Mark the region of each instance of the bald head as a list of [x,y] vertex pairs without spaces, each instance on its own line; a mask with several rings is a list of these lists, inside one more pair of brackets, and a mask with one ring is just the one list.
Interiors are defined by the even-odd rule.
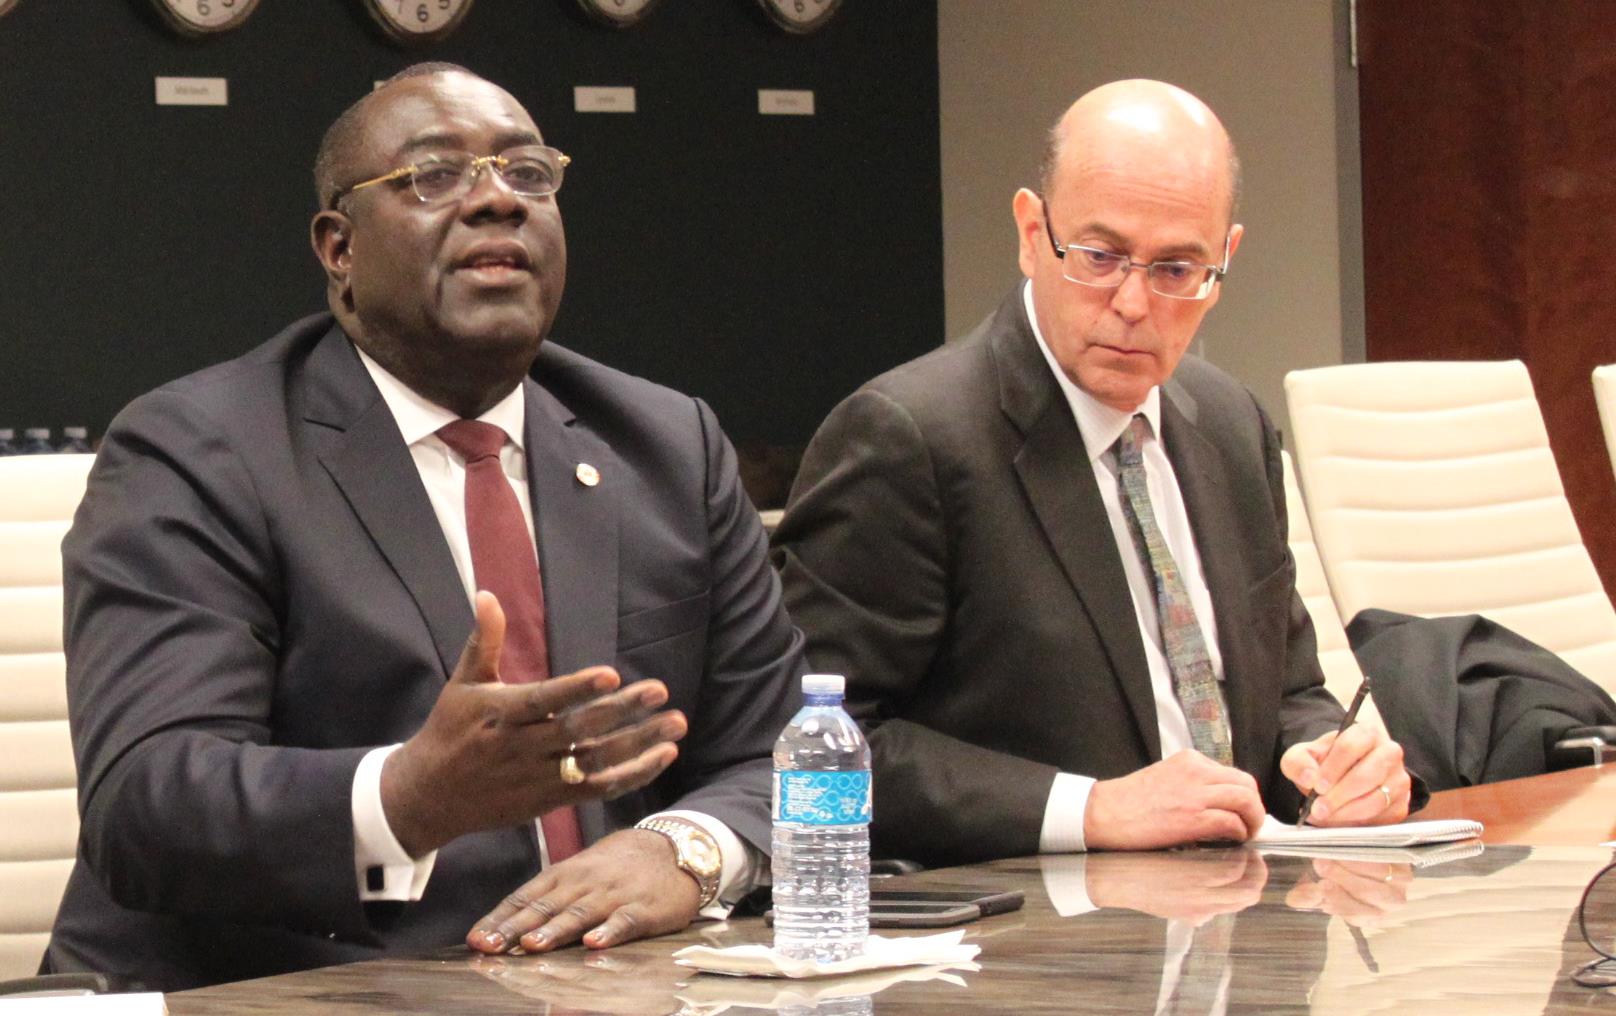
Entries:
[[1080,97],[1050,130],[1040,170],[1040,193],[1055,201],[1062,180],[1081,177],[1084,172],[1104,165],[1119,169],[1131,165],[1173,170],[1186,188],[1204,189],[1225,203],[1232,224],[1240,188],[1240,165],[1234,146],[1216,115],[1197,97],[1174,85],[1146,79],[1131,79],[1104,84]]

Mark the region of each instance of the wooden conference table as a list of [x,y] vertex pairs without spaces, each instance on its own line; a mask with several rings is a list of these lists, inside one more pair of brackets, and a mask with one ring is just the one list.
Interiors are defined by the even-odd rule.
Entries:
[[980,945],[980,970],[924,979],[912,970],[808,982],[746,980],[692,974],[668,958],[680,945],[768,941],[769,931],[755,918],[695,926],[678,935],[595,954],[572,948],[545,956],[484,958],[456,948],[421,957],[387,959],[173,994],[167,999],[172,1014],[394,1013],[585,1014],[755,1014],[772,1011],[939,1016],[952,1013],[1294,1012],[1315,1014],[1404,1012],[1573,1013],[1616,1010],[1616,993],[1579,988],[1567,974],[1591,956],[1576,927],[1575,912],[1584,885],[1614,854],[1597,844],[1616,838],[1616,764],[1438,794],[1423,817],[1473,817],[1486,823],[1485,844],[1437,855],[1395,851],[1354,860],[1326,860],[1226,849],[1027,858],[925,872],[902,880],[915,887],[1017,888],[1026,892],[1025,909],[968,925],[967,939]]

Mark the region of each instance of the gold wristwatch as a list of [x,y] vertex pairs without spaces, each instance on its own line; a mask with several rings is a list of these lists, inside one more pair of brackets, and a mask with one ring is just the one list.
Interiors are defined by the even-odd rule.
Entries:
[[636,828],[654,831],[667,837],[674,846],[677,865],[696,880],[700,893],[699,908],[706,908],[717,897],[721,867],[721,854],[717,843],[711,834],[697,824],[686,819],[669,816],[654,816],[637,823]]

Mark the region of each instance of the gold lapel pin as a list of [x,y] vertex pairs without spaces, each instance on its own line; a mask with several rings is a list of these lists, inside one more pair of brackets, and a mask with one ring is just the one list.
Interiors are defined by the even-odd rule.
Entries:
[[586,487],[595,487],[600,481],[600,473],[593,465],[586,463],[579,463],[576,468],[575,475],[578,481]]

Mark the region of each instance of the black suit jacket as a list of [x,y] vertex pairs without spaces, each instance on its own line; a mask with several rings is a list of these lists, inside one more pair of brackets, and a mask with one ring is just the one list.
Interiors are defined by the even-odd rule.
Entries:
[[[807,451],[774,545],[790,612],[807,636],[810,665],[848,676],[850,708],[869,730],[875,765],[874,843],[878,852],[943,863],[1035,853],[1049,791],[1057,770],[1111,779],[1160,759],[1161,750],[1147,664],[1120,558],[1073,415],[1031,333],[1019,286],[975,333],[867,383],[831,413]],[[1323,688],[1312,628],[1293,582],[1277,434],[1249,392],[1209,364],[1187,356],[1162,392],[1163,440],[1181,488],[1216,611],[1236,765],[1254,775],[1271,812],[1293,815],[1299,801],[1277,764],[1286,746],[1334,729],[1342,709]]]
[[[299,322],[251,354],[171,384],[133,402],[111,426],[64,549],[68,686],[82,820],[79,856],[52,936],[47,968],[107,970],[173,989],[459,942],[474,921],[539,869],[532,824],[466,836],[442,848],[424,898],[383,920],[356,897],[350,798],[354,768],[368,749],[409,738],[425,721],[473,626],[472,612],[439,525],[392,416],[344,333],[324,314]],[[706,405],[545,343],[525,389],[527,454],[555,673],[608,662],[628,681],[659,677],[691,722],[678,762],[645,790],[579,811],[586,842],[665,807],[689,807],[712,815],[766,852],[771,744],[795,707],[801,637],[786,620],[758,517],[739,485],[733,453]],[[574,475],[582,461],[599,469],[599,486],[583,486]]]

